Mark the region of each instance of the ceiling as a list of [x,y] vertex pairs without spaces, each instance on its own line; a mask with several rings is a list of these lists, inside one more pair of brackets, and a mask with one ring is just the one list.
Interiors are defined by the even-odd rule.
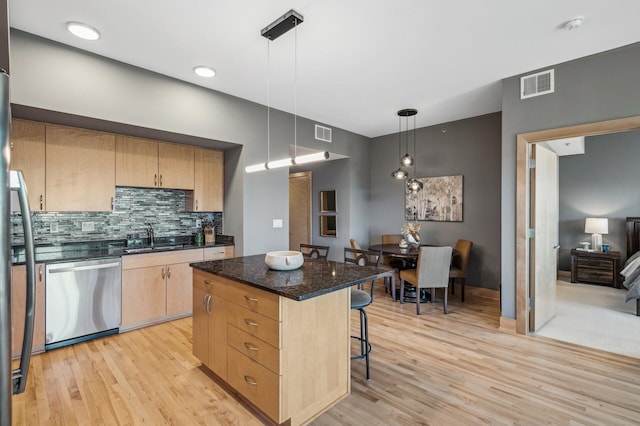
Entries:
[[[501,110],[501,79],[522,73],[640,41],[640,0],[540,0],[536,1],[478,0],[288,0],[135,0],[9,0],[10,26],[15,28],[168,76],[296,114],[318,122],[371,137],[397,132],[398,126],[397,110],[404,108],[418,108],[417,128]],[[260,30],[292,8],[305,17],[296,32],[290,31],[270,43],[260,35]],[[75,38],[64,29],[66,21],[81,21],[101,30],[102,39],[92,42]],[[191,72],[195,65],[208,65],[217,70],[218,76],[205,80]],[[578,15],[585,17],[582,27],[570,31],[562,29],[559,24]]]

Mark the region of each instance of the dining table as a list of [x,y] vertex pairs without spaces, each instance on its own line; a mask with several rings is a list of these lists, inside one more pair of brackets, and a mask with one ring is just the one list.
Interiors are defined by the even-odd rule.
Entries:
[[[400,247],[398,244],[375,244],[369,246],[368,249],[372,251],[377,251],[381,253],[385,256],[396,257],[405,261],[406,267],[402,268],[398,268],[398,274],[400,269],[412,269],[416,267],[417,260],[420,251],[420,247],[435,247],[438,245],[427,244],[423,244],[419,246],[409,246],[405,248]],[[409,285],[405,287],[405,293],[404,297],[405,301],[411,302],[415,303],[416,294],[416,290],[414,286]],[[425,289],[421,289],[420,296],[421,303],[430,301],[430,293]],[[394,303],[399,297],[396,293],[396,289],[392,288],[391,292]],[[452,254],[452,258],[460,255],[454,248]]]

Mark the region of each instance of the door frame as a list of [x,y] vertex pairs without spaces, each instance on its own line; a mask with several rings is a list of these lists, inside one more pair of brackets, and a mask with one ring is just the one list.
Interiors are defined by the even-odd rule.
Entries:
[[[307,234],[308,244],[312,244],[313,209],[312,194],[313,196],[312,171],[303,171],[301,172],[293,172],[289,174],[289,179],[294,178],[306,178],[308,185],[308,193],[307,202],[308,210],[309,214],[307,218],[307,228],[308,232]],[[289,196],[289,207],[290,211],[289,216],[289,228],[291,221],[291,200]],[[289,247],[291,251],[293,249],[290,247],[291,241],[289,238]],[[291,230],[290,233],[291,236]]]
[[529,329],[528,298],[530,290],[529,273],[531,265],[529,256],[530,252],[527,235],[530,221],[530,211],[529,144],[533,144],[558,139],[585,136],[590,136],[640,130],[640,116],[629,117],[572,126],[518,134],[516,140],[516,262],[515,266],[516,278],[516,334],[527,334]]

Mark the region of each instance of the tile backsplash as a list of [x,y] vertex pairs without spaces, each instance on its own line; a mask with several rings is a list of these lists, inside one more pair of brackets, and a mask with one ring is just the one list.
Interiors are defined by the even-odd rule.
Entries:
[[[217,234],[222,233],[222,212],[209,213],[197,212],[185,212],[187,193],[182,190],[152,189],[125,187],[116,187],[116,194],[113,212],[33,212],[34,237],[37,244],[97,240],[106,240],[126,239],[127,235],[139,233],[141,237],[146,236],[147,223],[152,224],[156,237],[190,235],[198,231],[196,224],[197,219],[214,223]],[[23,233],[20,213],[11,212],[11,237],[12,245],[23,244]],[[93,231],[82,231],[82,223],[93,223]]]

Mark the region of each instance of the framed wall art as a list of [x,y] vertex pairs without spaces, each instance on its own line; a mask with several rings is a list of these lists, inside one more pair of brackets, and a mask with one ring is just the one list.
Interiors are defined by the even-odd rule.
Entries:
[[423,189],[417,193],[412,193],[406,190],[405,216],[405,220],[459,222],[463,221],[463,175],[457,175],[455,176],[449,176],[418,178],[418,180],[423,183]]

